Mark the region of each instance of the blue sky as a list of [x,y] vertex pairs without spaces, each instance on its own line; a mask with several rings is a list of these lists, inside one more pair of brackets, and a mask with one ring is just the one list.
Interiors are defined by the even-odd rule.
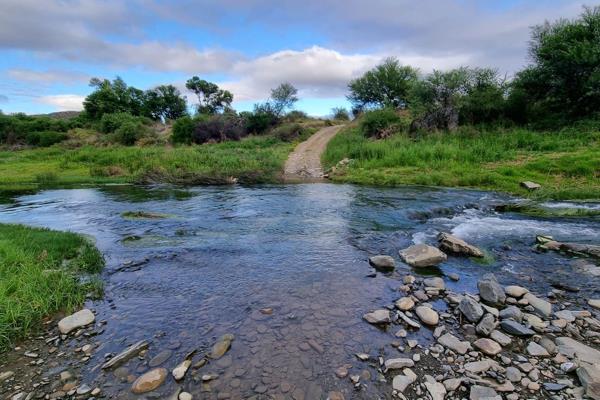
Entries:
[[167,1],[151,0],[0,0],[0,109],[6,112],[44,113],[53,111],[81,109],[81,101],[92,89],[87,85],[91,77],[112,78],[119,75],[130,85],[145,89],[161,84],[175,84],[193,105],[194,97],[184,89],[185,80],[194,75],[213,81],[233,92],[235,109],[250,110],[253,104],[266,99],[271,88],[286,80],[299,88],[301,100],[296,107],[313,115],[327,115],[333,106],[348,106],[345,99],[347,82],[363,73],[386,57],[394,56],[426,73],[434,69],[447,69],[463,65],[496,67],[501,73],[512,74],[527,64],[527,43],[530,27],[545,21],[578,16],[585,2],[565,0],[528,1],[524,0],[420,0],[308,0],[298,1],[238,0],[204,1],[182,0]]

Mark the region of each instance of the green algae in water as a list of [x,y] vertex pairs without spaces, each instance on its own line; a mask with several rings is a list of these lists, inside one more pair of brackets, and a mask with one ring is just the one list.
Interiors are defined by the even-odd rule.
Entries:
[[145,236],[131,235],[123,238],[121,242],[124,246],[129,247],[143,248],[150,247],[161,247],[176,246],[180,245],[185,241],[183,238],[179,237],[176,238],[157,235],[147,235]]

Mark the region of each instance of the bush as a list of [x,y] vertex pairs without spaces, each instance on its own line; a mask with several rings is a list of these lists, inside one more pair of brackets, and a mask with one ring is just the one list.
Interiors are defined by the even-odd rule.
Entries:
[[245,128],[245,121],[241,118],[236,116],[220,115],[215,115],[204,121],[199,121],[196,125],[193,137],[193,141],[199,144],[209,142],[220,142],[228,140],[239,140],[248,134]]
[[260,134],[264,133],[272,127],[277,125],[279,119],[276,112],[271,104],[267,102],[262,104],[255,104],[253,113],[244,113],[243,117],[245,121],[245,128],[247,132],[254,134]]
[[27,144],[34,146],[44,147],[48,147],[68,139],[68,135],[64,133],[59,132],[47,131],[42,132],[32,132],[27,134],[26,138]]
[[361,130],[366,137],[384,138],[389,136],[396,131],[402,130],[406,128],[404,121],[396,111],[390,108],[383,108],[385,109],[375,110],[364,113],[360,125]]
[[144,136],[147,130],[143,125],[138,122],[131,121],[127,121],[120,126],[115,132],[115,139],[120,143],[127,146],[135,144],[137,140]]
[[190,144],[192,143],[195,127],[195,123],[192,118],[188,116],[183,116],[185,117],[178,118],[173,125],[171,138],[173,143]]
[[296,123],[287,124],[276,127],[271,132],[273,136],[283,141],[291,142],[297,139],[302,136],[305,130],[300,124]]
[[332,118],[335,120],[346,121],[350,119],[348,110],[342,107],[336,107],[332,109]]
[[309,118],[307,114],[305,112],[298,110],[293,110],[288,113],[287,114],[285,118],[288,121],[293,122],[305,120]]

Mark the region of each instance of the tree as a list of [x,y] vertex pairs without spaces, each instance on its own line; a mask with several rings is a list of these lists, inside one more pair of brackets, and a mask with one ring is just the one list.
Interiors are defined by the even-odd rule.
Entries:
[[331,112],[334,120],[343,120],[345,121],[350,119],[348,110],[342,107],[334,107]]
[[145,107],[149,117],[155,120],[175,120],[187,114],[187,107],[185,98],[182,97],[180,92],[174,85],[160,85],[153,89],[146,91],[146,103]]
[[348,86],[350,91],[348,98],[352,103],[355,109],[359,110],[376,107],[380,108],[385,107],[399,108],[404,107],[408,104],[408,95],[411,87],[417,81],[418,75],[418,70],[408,66],[402,66],[396,58],[387,58],[383,63],[368,71],[361,77],[350,82]]
[[84,108],[88,117],[95,119],[99,119],[105,114],[125,112],[138,116],[145,116],[146,95],[144,91],[127,85],[122,78],[116,77],[112,82],[107,79],[92,78],[90,81],[90,86],[96,89],[84,99]]
[[294,104],[298,101],[298,96],[297,98],[298,90],[291,84],[287,82],[281,84],[277,87],[271,90],[271,97],[273,108],[275,112],[278,117],[282,115],[286,109],[292,108]]
[[580,17],[574,20],[562,20],[552,23],[547,22],[533,28],[529,51],[532,63],[529,67],[517,74],[512,86],[510,103],[517,109],[519,104],[526,107],[529,119],[544,118],[554,115],[554,119],[576,119],[593,115],[600,109],[600,5],[592,8],[586,7]]
[[196,94],[199,100],[198,109],[198,114],[216,114],[222,112],[228,108],[230,108],[233,100],[233,94],[229,91],[220,89],[216,84],[203,80],[196,76],[194,76],[186,82],[186,88]]

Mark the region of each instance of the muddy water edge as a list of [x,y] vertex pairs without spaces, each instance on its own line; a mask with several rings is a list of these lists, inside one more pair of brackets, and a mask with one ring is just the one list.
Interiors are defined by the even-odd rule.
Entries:
[[[535,235],[550,235],[558,240],[599,244],[600,219],[594,217],[548,218],[496,212],[496,206],[514,199],[486,192],[411,187],[390,189],[325,184],[188,188],[113,186],[90,189],[49,190],[13,197],[0,206],[0,222],[20,223],[91,235],[106,258],[104,298],[84,305],[95,313],[96,323],[69,336],[59,336],[55,318],[35,337],[0,357],[0,373],[11,370],[15,375],[0,384],[0,393],[5,399],[23,393],[23,398],[90,398],[92,389],[100,389],[99,397],[120,399],[139,398],[176,398],[179,390],[191,393],[195,399],[261,398],[325,399],[332,391],[348,399],[393,398],[392,378],[400,371],[385,371],[379,361],[402,357],[419,360],[414,369],[435,377],[449,372],[428,349],[436,342],[433,328],[410,329],[398,322],[376,328],[361,318],[368,311],[390,307],[404,294],[399,290],[407,273],[421,279],[433,276],[443,277],[447,292],[477,294],[477,282],[485,273],[494,273],[502,285],[521,285],[545,298],[558,283],[579,289],[575,292],[554,289],[555,308],[588,309],[587,299],[600,297],[600,278],[593,260],[536,250]],[[415,243],[435,244],[438,232],[450,232],[485,251],[483,260],[451,256],[437,268],[414,269],[401,262],[397,252]],[[133,380],[157,366],[169,371],[165,383],[145,395],[131,393]],[[147,341],[147,348],[117,368],[99,368],[108,359],[138,341]],[[428,300],[449,330],[460,320],[441,295]],[[367,258],[380,253],[395,257],[397,268],[393,273],[372,273]],[[234,336],[224,356],[209,358],[212,347],[225,335]],[[170,372],[191,353],[192,365],[183,378],[176,382]],[[156,218],[127,218],[123,213],[143,211],[161,216]],[[410,398],[421,390],[418,384],[403,393]],[[549,392],[533,391],[529,396],[543,398]],[[401,328],[407,331],[406,338],[395,335]],[[364,353],[370,357],[364,362],[356,356]],[[573,205],[562,206],[593,207],[597,204]],[[447,279],[456,273],[460,280]]]

